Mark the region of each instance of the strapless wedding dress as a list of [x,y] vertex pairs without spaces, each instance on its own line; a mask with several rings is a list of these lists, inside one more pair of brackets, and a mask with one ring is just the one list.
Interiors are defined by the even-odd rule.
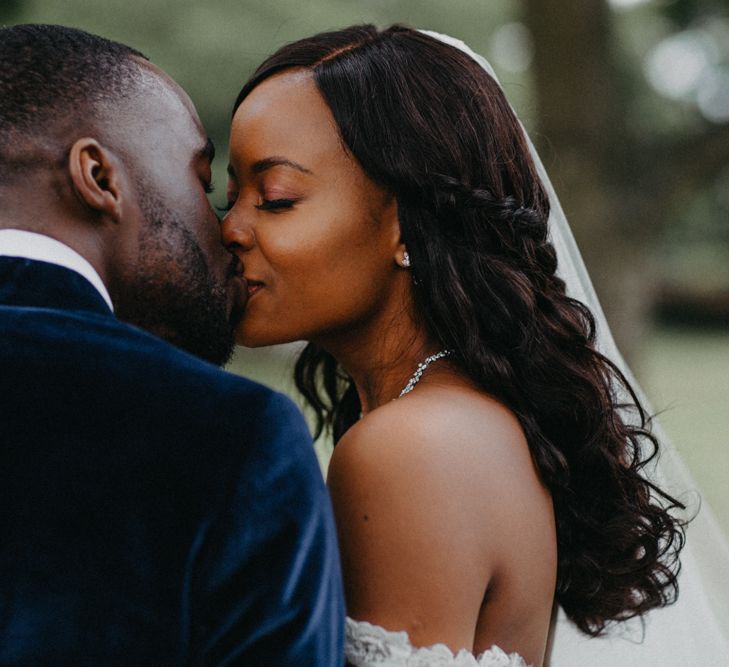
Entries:
[[346,641],[345,648],[347,664],[356,667],[527,667],[525,660],[515,653],[508,654],[494,646],[477,657],[464,649],[455,654],[443,643],[427,647],[413,647],[406,631],[393,632],[367,622],[346,618]]

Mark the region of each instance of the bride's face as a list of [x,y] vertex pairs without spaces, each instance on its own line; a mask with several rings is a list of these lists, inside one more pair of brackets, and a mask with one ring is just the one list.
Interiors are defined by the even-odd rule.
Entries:
[[277,74],[257,86],[238,108],[232,121],[228,192],[229,211],[222,222],[224,242],[240,257],[249,288],[249,301],[237,331],[238,342],[249,347],[301,340],[323,341],[367,322],[391,296],[393,282],[398,273],[399,232],[395,199],[369,179],[343,146],[331,113],[308,72],[297,70]]

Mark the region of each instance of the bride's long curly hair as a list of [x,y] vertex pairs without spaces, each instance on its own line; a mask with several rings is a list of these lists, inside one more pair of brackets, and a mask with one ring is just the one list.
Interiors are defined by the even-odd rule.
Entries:
[[[684,543],[683,523],[670,512],[684,506],[643,476],[642,469],[657,455],[658,443],[649,429],[649,419],[621,370],[595,349],[595,321],[587,307],[566,295],[564,282],[555,274],[558,259],[548,237],[549,203],[518,122],[497,83],[467,54],[434,38],[400,25],[382,31],[368,24],[318,35],[284,46],[261,65],[241,91],[234,108],[262,81],[287,68],[309,69],[338,126],[344,144],[370,178],[396,195],[402,236],[411,258],[416,312],[435,341],[453,352],[452,361],[486,392],[510,408],[519,419],[540,475],[552,494],[557,522],[558,554],[557,599],[569,617],[587,634],[599,635],[610,621],[627,619],[672,602],[677,594],[678,555]],[[360,403],[352,381],[329,353],[310,343],[296,361],[296,384],[318,417],[318,432],[330,428],[336,442],[359,417]]]

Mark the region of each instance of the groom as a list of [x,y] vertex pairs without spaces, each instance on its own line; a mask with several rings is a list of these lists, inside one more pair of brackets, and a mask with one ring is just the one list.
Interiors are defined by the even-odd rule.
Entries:
[[69,28],[26,25],[0,30],[0,665],[339,665],[342,661],[343,606],[335,534],[328,500],[304,421],[288,399],[191,356],[221,365],[231,353],[233,326],[245,304],[246,292],[236,261],[221,247],[217,220],[206,199],[213,150],[190,99],[167,75],[125,46]]

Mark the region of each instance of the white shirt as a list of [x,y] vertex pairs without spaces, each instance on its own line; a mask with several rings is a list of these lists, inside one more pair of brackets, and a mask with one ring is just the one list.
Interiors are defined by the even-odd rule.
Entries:
[[99,275],[90,263],[72,248],[46,235],[15,229],[0,229],[0,256],[22,258],[54,264],[71,270],[81,275],[93,285],[113,312],[113,306],[109,293]]

